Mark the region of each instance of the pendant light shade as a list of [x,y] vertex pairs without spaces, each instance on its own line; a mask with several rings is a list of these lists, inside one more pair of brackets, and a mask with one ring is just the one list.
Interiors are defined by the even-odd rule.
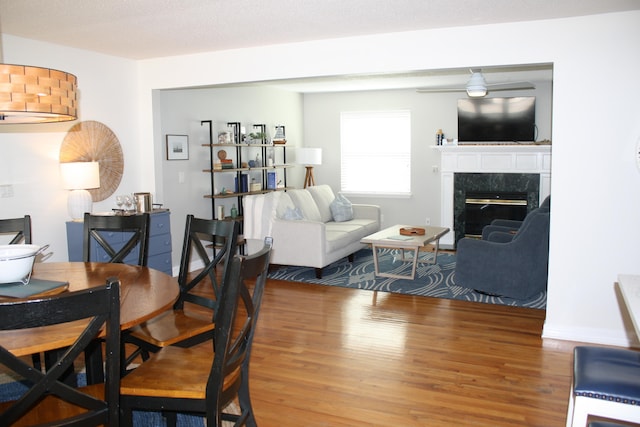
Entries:
[[468,82],[466,88],[467,93],[469,97],[482,97],[486,95],[487,91],[487,87],[486,82],[481,72],[473,72],[471,77]]
[[69,121],[77,119],[77,79],[75,75],[52,69],[30,66],[6,64],[0,64],[0,124],[40,123]]

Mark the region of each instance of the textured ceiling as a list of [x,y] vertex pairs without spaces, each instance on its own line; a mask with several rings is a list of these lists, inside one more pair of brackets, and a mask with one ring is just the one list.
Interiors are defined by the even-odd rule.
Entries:
[[636,9],[640,9],[640,1],[636,0],[280,0],[0,0],[0,32],[132,59],[141,59],[282,43],[391,32],[568,17]]

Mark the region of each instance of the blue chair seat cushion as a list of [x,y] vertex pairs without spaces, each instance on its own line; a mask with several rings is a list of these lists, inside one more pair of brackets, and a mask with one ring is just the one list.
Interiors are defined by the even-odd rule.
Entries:
[[627,425],[604,421],[598,421],[594,422],[590,422],[587,427],[626,427]]
[[625,349],[605,348],[586,346],[579,346],[574,349],[574,395],[618,402],[633,405],[640,405],[640,352]]

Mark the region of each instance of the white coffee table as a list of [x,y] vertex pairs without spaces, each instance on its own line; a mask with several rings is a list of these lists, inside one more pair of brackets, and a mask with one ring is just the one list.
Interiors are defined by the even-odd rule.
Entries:
[[[440,238],[450,231],[448,227],[418,226],[425,229],[425,235],[419,235],[405,236],[400,234],[400,229],[408,227],[418,227],[409,225],[395,225],[360,239],[362,244],[370,244],[373,252],[375,273],[377,276],[393,278],[407,278],[414,279],[417,265],[419,261],[419,250],[428,244],[433,243],[435,247],[434,259],[431,263],[436,264]],[[410,275],[401,275],[393,273],[379,271],[378,254],[377,248],[390,248],[402,250],[402,260],[405,261],[404,255],[405,250],[413,250],[413,258],[406,261],[412,261],[412,269]]]

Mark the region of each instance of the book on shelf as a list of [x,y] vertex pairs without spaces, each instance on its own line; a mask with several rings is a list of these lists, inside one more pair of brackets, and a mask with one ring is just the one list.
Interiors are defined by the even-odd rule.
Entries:
[[241,174],[240,178],[240,182],[238,186],[238,177],[235,178],[235,182],[236,192],[240,192],[244,193],[249,192],[249,179],[248,174]]
[[275,171],[268,171],[267,174],[267,189],[271,190],[275,190],[276,188],[277,179],[277,175]]

